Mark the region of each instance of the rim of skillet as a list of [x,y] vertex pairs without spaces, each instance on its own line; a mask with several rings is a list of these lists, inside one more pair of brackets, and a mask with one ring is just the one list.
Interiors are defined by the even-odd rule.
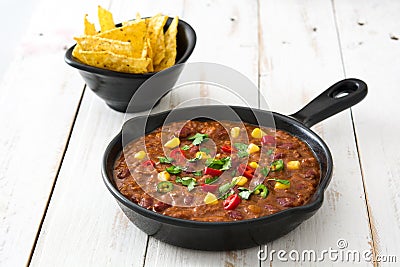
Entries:
[[[102,174],[103,180],[112,195],[130,209],[144,216],[155,220],[162,223],[173,224],[171,225],[195,228],[222,227],[255,224],[263,224],[267,221],[276,221],[294,214],[300,214],[314,211],[320,208],[324,199],[324,193],[331,179],[333,167],[333,160],[329,149],[325,142],[313,131],[295,119],[275,112],[271,112],[274,116],[280,119],[287,120],[291,123],[312,135],[315,139],[322,147],[327,157],[327,168],[326,173],[323,177],[321,176],[317,189],[313,196],[317,196],[314,200],[304,205],[289,208],[270,215],[249,219],[234,221],[210,222],[182,219],[161,214],[144,208],[130,200],[120,193],[114,185],[112,178],[107,176],[107,159],[111,150],[122,136],[122,131],[119,132],[112,140],[107,147],[103,155],[102,162]],[[158,116],[171,111],[165,111],[158,113],[149,115],[148,117]],[[236,108],[245,108],[247,107],[234,106],[230,106]],[[251,109],[264,112],[264,110],[256,109]],[[132,118],[133,119],[147,116],[140,116]],[[309,145],[305,140],[300,139],[308,145]],[[316,156],[320,165],[321,163],[317,156]]]
[[[96,74],[113,77],[130,78],[148,78],[159,72],[151,72],[139,74],[131,73],[127,73],[104,69],[88,65],[81,62],[72,56],[72,52],[76,45],[75,44],[69,48],[66,52],[64,58],[65,62],[71,66],[81,70]],[[183,26],[189,33],[193,38],[193,42],[188,42],[188,45],[183,54],[179,59],[174,65],[180,64],[181,63],[186,62],[193,52],[197,41],[197,37],[195,32],[191,25],[184,21],[180,19],[178,24],[182,23]],[[121,27],[122,23],[118,23],[120,24],[116,24],[117,27]],[[172,19],[170,16],[168,19]]]

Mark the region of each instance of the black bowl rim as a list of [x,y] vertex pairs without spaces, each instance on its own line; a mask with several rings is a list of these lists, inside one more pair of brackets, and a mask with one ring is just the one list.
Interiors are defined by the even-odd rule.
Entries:
[[[152,72],[140,74],[128,73],[121,72],[99,68],[85,64],[77,60],[72,56],[72,52],[76,44],[72,45],[66,52],[64,58],[65,62],[71,66],[78,69],[95,74],[114,77],[131,78],[147,78],[159,72]],[[193,42],[190,42],[186,48],[185,52],[179,60],[175,62],[174,66],[175,65],[186,62],[191,55],[194,50],[196,44],[197,38],[196,34],[193,28],[188,23],[183,20],[179,19],[178,25],[180,24],[184,26],[185,31],[189,33],[189,35],[193,36]],[[115,25],[118,26],[123,25],[120,23]],[[167,19],[173,19],[171,16]]]
[[[183,219],[167,216],[144,208],[139,205],[134,203],[121,194],[115,187],[112,181],[112,177],[108,177],[107,172],[107,158],[113,148],[122,137],[122,130],[114,137],[107,147],[103,155],[102,164],[102,170],[101,170],[104,183],[113,196],[121,203],[131,210],[156,221],[172,225],[193,228],[216,228],[235,227],[241,225],[255,225],[264,224],[267,222],[278,221],[294,214],[306,214],[318,210],[322,205],[324,198],[324,193],[332,177],[333,165],[333,160],[329,149],[325,142],[314,132],[298,121],[290,117],[272,111],[272,114],[282,120],[286,121],[305,131],[314,137],[315,141],[322,147],[327,157],[327,170],[325,176],[321,178],[317,190],[313,195],[317,197],[313,201],[301,206],[293,207],[270,215],[257,218],[237,221],[215,222],[208,222]],[[150,115],[148,116],[158,116],[170,112],[170,110]],[[250,108],[238,106],[229,106],[235,109],[250,109]],[[256,110],[260,112],[266,112],[268,111],[252,108],[250,110]],[[142,118],[147,116],[140,116],[129,119],[132,120]],[[195,107],[182,108],[182,109],[195,108]]]

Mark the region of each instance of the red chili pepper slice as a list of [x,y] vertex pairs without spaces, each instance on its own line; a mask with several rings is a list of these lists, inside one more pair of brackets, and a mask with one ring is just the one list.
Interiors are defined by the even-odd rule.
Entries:
[[210,192],[210,193],[214,192],[218,189],[218,185],[202,184],[201,187],[204,192]]
[[266,135],[262,137],[261,141],[262,145],[275,145],[276,143],[275,137],[267,135]]
[[174,159],[176,162],[181,163],[185,160],[185,157],[182,150],[179,148],[177,148],[173,150],[170,153],[170,157]]
[[221,147],[221,149],[223,152],[230,153],[237,151],[236,149],[231,146],[225,145]]
[[148,161],[144,161],[142,164],[142,166],[147,167],[151,166],[154,167],[155,167],[155,162],[151,160],[146,160]]
[[255,169],[254,169],[249,166],[244,164],[240,164],[238,168],[239,173],[241,174],[245,177],[249,179],[252,179],[254,175]]
[[223,172],[223,171],[215,169],[209,167],[205,167],[204,172],[205,175],[210,175],[214,177],[216,176],[220,176]]
[[238,194],[233,194],[223,201],[223,206],[225,210],[232,210],[234,209],[240,204],[241,200]]

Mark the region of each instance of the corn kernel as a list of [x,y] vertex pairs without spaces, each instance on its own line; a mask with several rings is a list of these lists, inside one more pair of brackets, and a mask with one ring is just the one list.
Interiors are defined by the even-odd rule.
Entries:
[[173,138],[167,142],[165,143],[164,147],[170,148],[174,148],[180,145],[180,141],[179,138],[175,137]]
[[146,155],[145,151],[140,151],[136,153],[135,153],[134,157],[135,159],[139,159],[139,160],[143,159]]
[[291,161],[287,162],[287,168],[290,170],[296,170],[300,168],[300,162],[298,161]]
[[254,138],[261,138],[267,134],[259,128],[256,128],[252,131],[251,136]]
[[245,185],[247,183],[248,179],[246,177],[242,176],[236,176],[238,177],[234,177],[232,180],[232,183],[233,181],[236,185],[241,186]]
[[161,181],[168,181],[170,179],[170,175],[167,171],[163,171],[159,173],[158,174],[158,180]]
[[256,169],[259,167],[259,166],[257,162],[251,162],[248,164],[251,168]]
[[252,143],[250,143],[247,149],[247,153],[251,154],[259,151],[260,149],[258,146]]
[[277,189],[287,189],[291,186],[289,185],[288,185],[278,182],[276,182],[274,188]]
[[202,151],[198,151],[197,153],[196,151],[196,158],[205,159],[210,158],[210,156],[206,153]]
[[218,201],[217,197],[213,194],[209,192],[208,192],[205,197],[204,199],[204,203],[206,204],[210,204],[213,205],[218,203]]
[[239,137],[240,133],[240,128],[238,127],[233,127],[231,130],[231,136],[232,138],[236,138]]

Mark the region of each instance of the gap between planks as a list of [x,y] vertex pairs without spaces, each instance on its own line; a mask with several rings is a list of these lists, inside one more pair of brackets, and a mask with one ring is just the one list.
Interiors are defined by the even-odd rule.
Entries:
[[[375,229],[368,197],[366,189],[366,185],[363,167],[361,160],[361,158],[358,139],[357,136],[352,108],[350,108],[351,125],[353,130],[354,138],[357,154],[358,161],[359,163],[359,167],[361,174],[363,189],[365,199],[365,203],[367,212],[368,220],[369,227],[372,244],[370,244],[372,252],[374,259],[378,254],[378,250],[376,240],[376,233]],[[337,15],[335,5],[335,0],[331,0],[332,9],[338,44],[342,66],[344,78],[347,78],[346,69],[345,65],[341,39],[340,35],[340,31],[338,25]],[[373,261],[373,266],[378,266],[378,262]]]
[[36,247],[42,228],[52,197],[57,181],[63,162],[69,145],[76,120],[78,116],[81,105],[84,95],[86,91],[87,85],[84,85],[83,88],[82,93],[79,100],[71,125],[65,145],[58,167],[48,198],[46,204],[41,220],[39,224],[37,232],[33,243],[32,246],[26,266],[30,266]]

